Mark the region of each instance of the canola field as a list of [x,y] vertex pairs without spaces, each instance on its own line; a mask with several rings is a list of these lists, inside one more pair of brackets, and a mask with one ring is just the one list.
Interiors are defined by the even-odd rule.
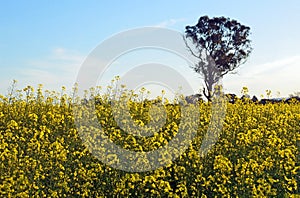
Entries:
[[[210,149],[206,155],[199,155],[199,150],[204,136],[209,126],[211,115],[211,103],[205,102],[200,102],[197,107],[200,112],[195,136],[189,145],[186,151],[173,161],[164,166],[157,169],[145,172],[128,172],[116,169],[95,157],[87,145],[101,144],[95,133],[88,133],[96,126],[76,126],[73,108],[76,103],[80,104],[80,108],[85,108],[88,104],[72,94],[66,94],[63,90],[59,92],[43,91],[41,86],[35,90],[29,86],[21,90],[13,90],[6,96],[0,96],[0,197],[296,197],[300,194],[300,103],[257,104],[253,102],[239,100],[234,104],[227,103],[226,114],[220,135],[215,145]],[[109,139],[125,149],[138,152],[148,152],[162,147],[175,137],[181,124],[182,114],[181,106],[173,102],[167,101],[161,102],[166,111],[165,123],[154,135],[147,137],[141,137],[128,133],[117,124],[112,113],[112,106],[108,95],[100,95],[94,92],[85,97],[95,99],[95,110],[98,120]],[[132,118],[138,125],[143,126],[150,122],[149,109],[154,102],[150,100],[131,100],[127,103]],[[85,131],[88,137],[83,141],[77,129]],[[111,165],[118,162],[118,156],[110,155]],[[89,118],[88,111],[83,115]]]

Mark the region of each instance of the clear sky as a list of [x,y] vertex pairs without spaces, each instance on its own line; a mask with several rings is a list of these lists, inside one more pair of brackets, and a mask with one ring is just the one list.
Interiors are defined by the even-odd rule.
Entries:
[[[166,27],[183,33],[186,25],[195,25],[199,17],[203,15],[213,16],[224,16],[229,17],[251,27],[253,52],[246,63],[237,70],[237,74],[226,76],[223,81],[226,91],[239,94],[243,86],[247,86],[252,94],[264,94],[266,89],[272,90],[275,98],[279,90],[281,96],[285,96],[296,91],[300,91],[300,9],[300,1],[294,0],[284,1],[280,0],[250,1],[219,1],[215,0],[209,1],[195,0],[191,1],[161,0],[145,1],[147,0],[111,1],[68,1],[64,0],[60,1],[13,1],[0,1],[0,93],[5,95],[13,79],[18,80],[18,88],[23,88],[28,85],[44,84],[46,88],[58,90],[63,84],[69,89],[75,81],[79,68],[88,54],[100,43],[111,36],[122,31],[145,26],[153,26]],[[189,79],[197,91],[202,84],[201,80],[187,68],[185,75],[190,75]]]

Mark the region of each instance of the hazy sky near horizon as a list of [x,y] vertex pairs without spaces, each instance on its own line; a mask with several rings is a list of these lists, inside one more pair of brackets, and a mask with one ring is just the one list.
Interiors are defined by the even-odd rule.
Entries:
[[[281,96],[285,96],[296,91],[300,91],[300,35],[300,1],[295,0],[285,1],[275,0],[257,1],[219,1],[215,0],[209,1],[196,0],[188,1],[170,0],[160,1],[156,0],[152,1],[90,1],[69,1],[65,0],[59,1],[39,1],[35,0],[23,1],[1,1],[0,6],[0,94],[6,94],[14,78],[18,81],[18,88],[23,88],[27,85],[37,86],[40,82],[48,89],[59,90],[63,85],[70,89],[74,83],[82,63],[91,51],[106,39],[117,33],[135,28],[148,26],[165,27],[184,33],[185,25],[195,25],[200,16],[206,15],[210,17],[219,16],[224,16],[235,19],[251,28],[251,36],[253,51],[247,62],[238,69],[236,74],[226,76],[223,81],[226,92],[232,92],[239,95],[243,86],[248,86],[251,95],[265,94],[265,90],[270,89],[276,98],[279,91]],[[199,77],[192,72],[190,68],[178,69],[187,77],[195,90],[199,90],[203,83]],[[125,66],[122,70],[130,69],[130,64],[127,69]]]

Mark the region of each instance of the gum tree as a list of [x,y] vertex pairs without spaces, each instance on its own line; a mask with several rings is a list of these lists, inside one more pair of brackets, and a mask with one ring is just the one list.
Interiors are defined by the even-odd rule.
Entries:
[[231,20],[230,18],[220,17],[209,18],[208,16],[203,16],[199,18],[197,25],[191,26],[186,26],[185,35],[184,39],[187,47],[191,54],[197,58],[198,62],[191,66],[191,67],[195,72],[200,74],[204,78],[205,86],[203,90],[204,95],[210,102],[214,92],[214,87],[223,76],[234,71],[238,67],[242,64],[245,63],[252,50],[251,45],[251,40],[249,40],[250,31],[250,27],[243,25],[235,20]]

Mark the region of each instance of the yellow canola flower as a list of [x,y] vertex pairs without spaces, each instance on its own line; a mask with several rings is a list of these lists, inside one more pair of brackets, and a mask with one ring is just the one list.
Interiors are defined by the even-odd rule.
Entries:
[[[200,156],[199,151],[204,136],[211,121],[211,104],[204,102],[200,103],[199,108],[200,113],[197,134],[184,152],[178,158],[173,160],[171,152],[162,153],[158,159],[148,159],[146,154],[135,162],[136,166],[144,165],[151,166],[153,161],[162,162],[168,162],[166,166],[147,172],[129,173],[115,169],[109,165],[122,162],[116,154],[104,155],[111,164],[105,164],[93,154],[110,148],[103,148],[102,134],[95,132],[98,128],[91,123],[91,119],[95,119],[102,126],[105,136],[122,148],[135,152],[153,152],[164,147],[176,136],[180,127],[185,128],[190,123],[182,123],[181,117],[182,109],[164,98],[164,94],[154,101],[150,100],[141,102],[138,94],[127,102],[132,120],[123,119],[121,123],[136,123],[144,128],[151,119],[155,121],[159,120],[160,112],[154,112],[149,116],[149,107],[156,102],[162,102],[167,115],[162,127],[149,137],[141,137],[130,134],[130,126],[126,130],[117,124],[114,118],[110,102],[110,95],[98,94],[98,89],[91,89],[85,97],[95,96],[95,108],[96,116],[80,103],[79,107],[82,111],[79,115],[84,121],[81,126],[77,128],[72,109],[74,103],[81,101],[76,95],[68,96],[65,92],[42,91],[40,85],[35,94],[33,87],[28,86],[24,90],[23,96],[19,95],[12,102],[4,96],[0,96],[0,197],[105,197],[269,197],[288,197],[299,192],[299,178],[300,104],[295,102],[291,104],[269,104],[263,105],[237,100],[236,104],[227,104],[227,110],[221,134],[217,142],[205,156]],[[111,85],[110,92],[117,94]],[[242,93],[247,93],[248,89],[244,88]],[[211,134],[211,141],[216,134]],[[146,94],[144,89],[140,94]],[[125,92],[119,96],[125,97]]]

